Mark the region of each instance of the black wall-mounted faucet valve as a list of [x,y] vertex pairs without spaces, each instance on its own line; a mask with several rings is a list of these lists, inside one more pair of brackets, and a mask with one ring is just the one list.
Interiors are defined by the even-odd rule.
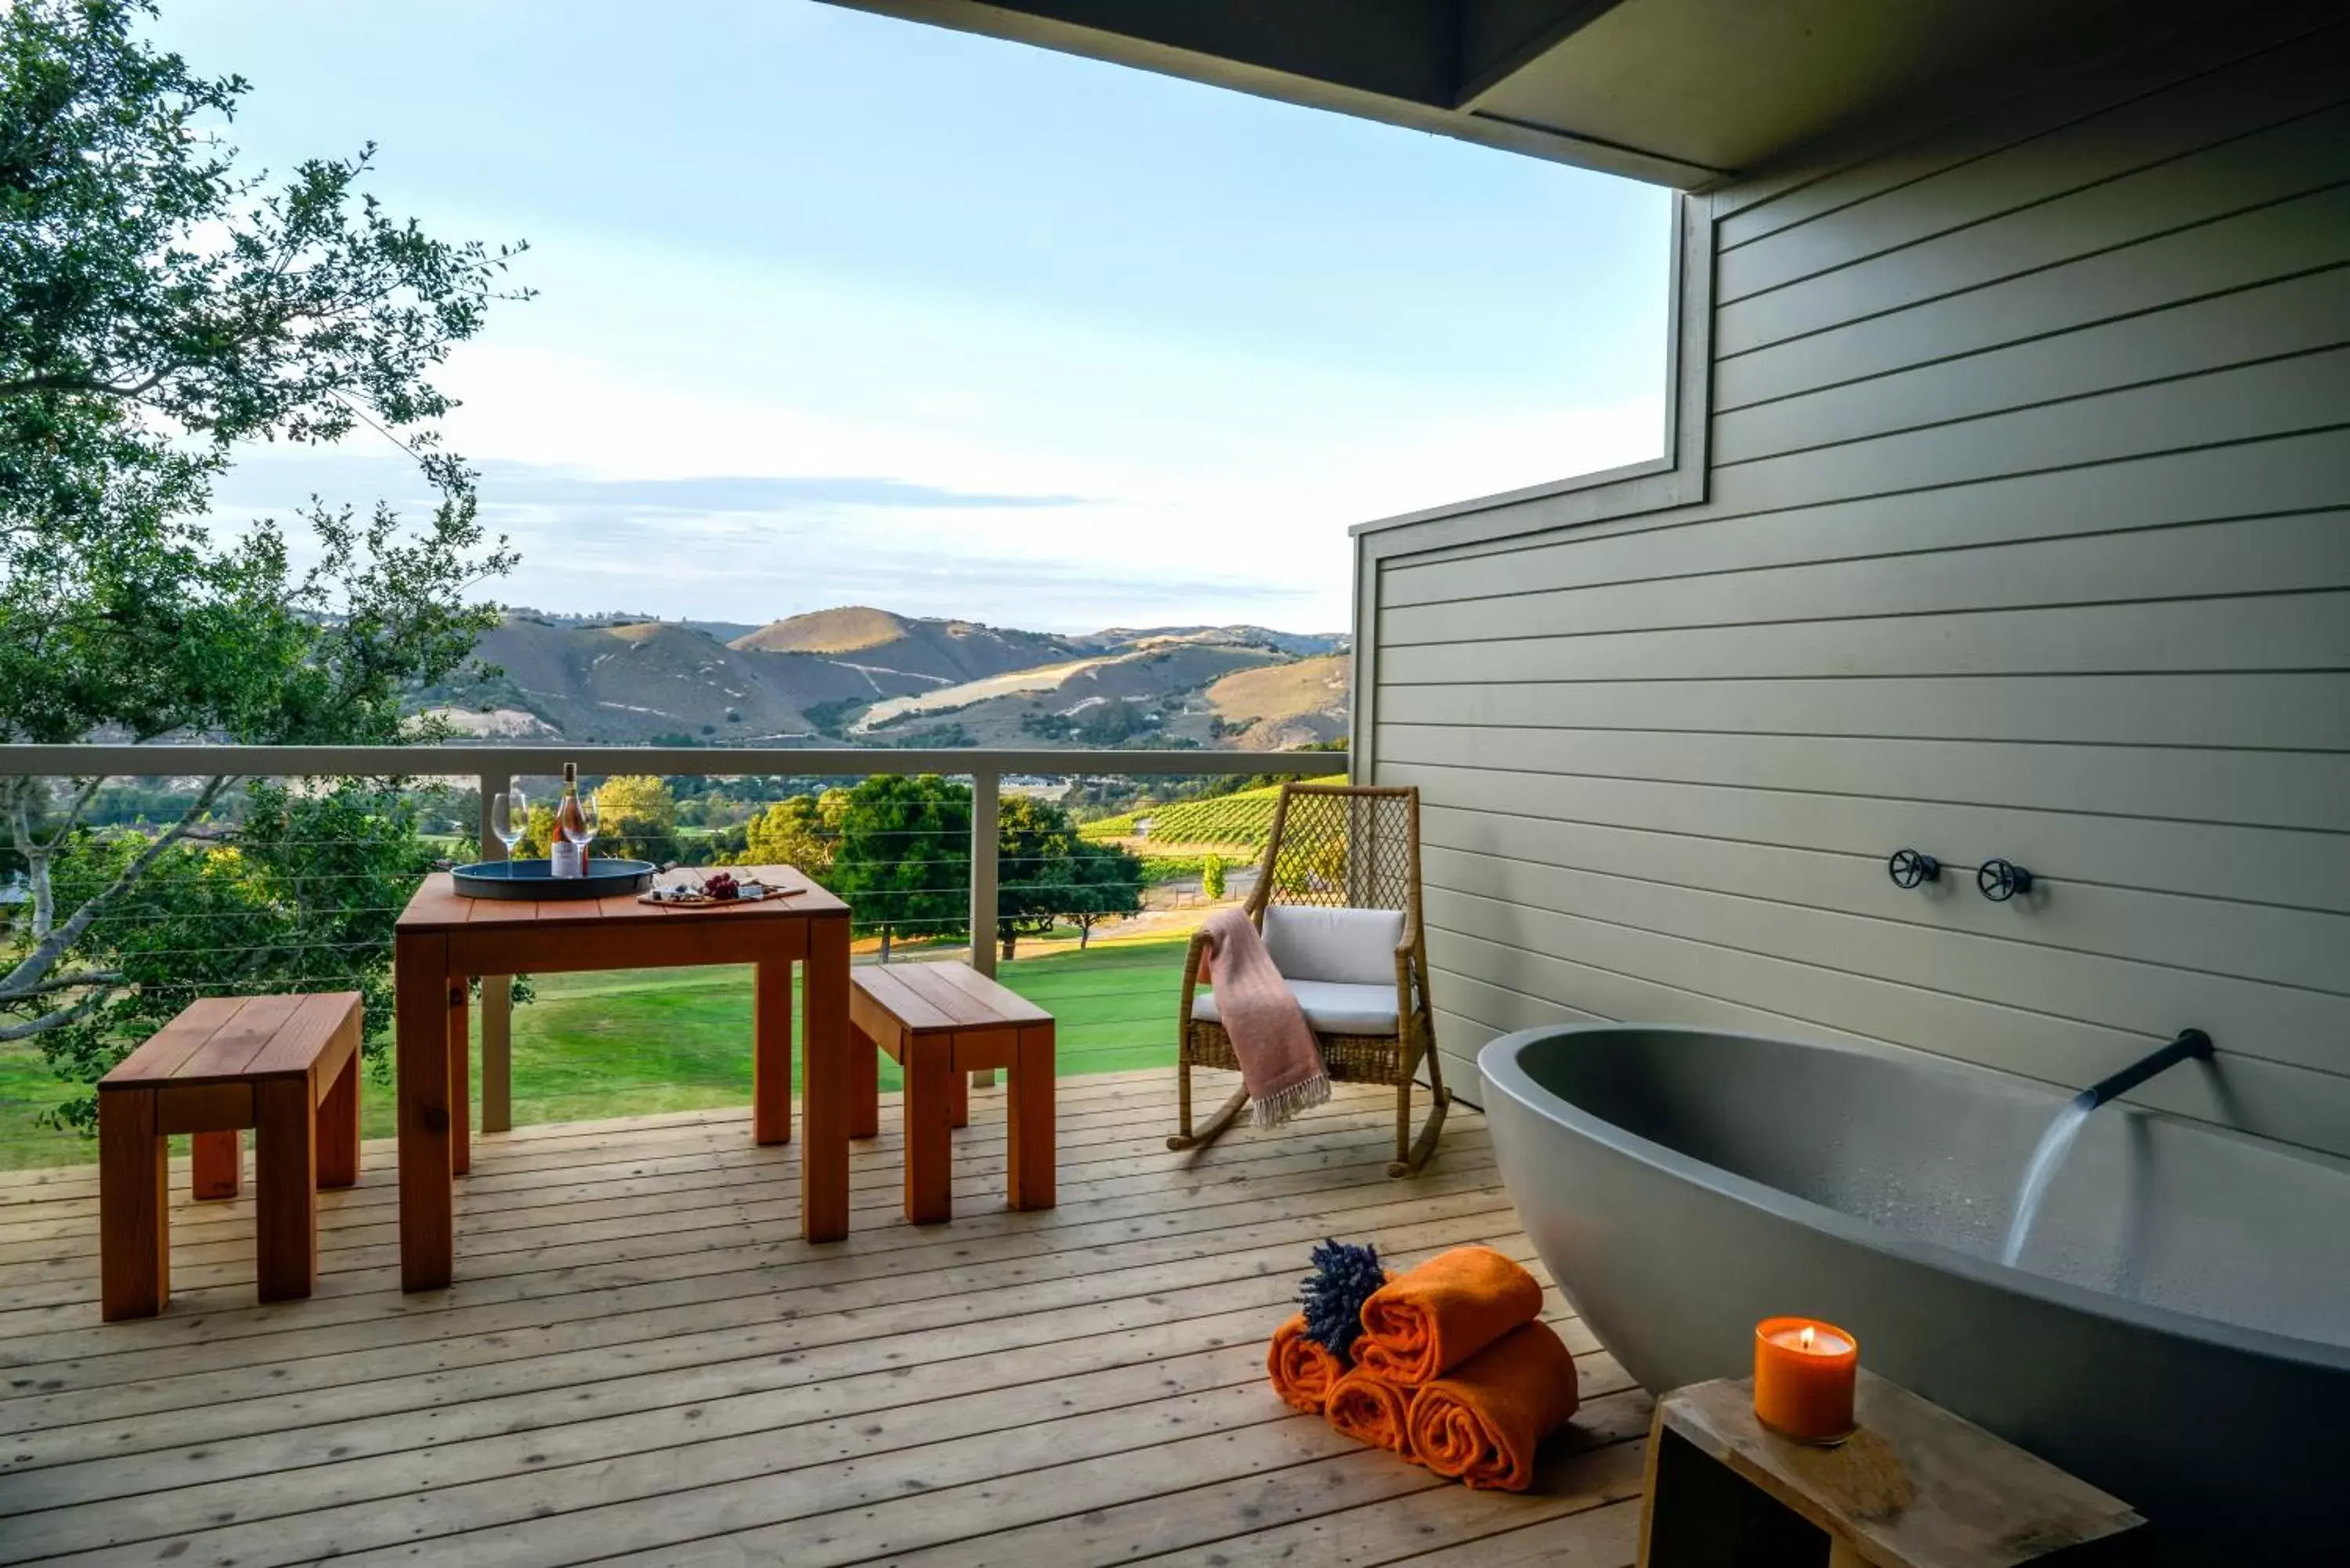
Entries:
[[1914,889],[1923,883],[1939,881],[1941,867],[1938,858],[1913,848],[1905,847],[1895,852],[1887,860],[1887,873],[1895,885],[1905,889]]
[[1979,889],[1987,899],[2003,904],[2021,893],[2030,892],[2034,881],[2033,874],[2023,867],[2003,858],[1995,857],[1985,862],[1978,868],[1976,879]]

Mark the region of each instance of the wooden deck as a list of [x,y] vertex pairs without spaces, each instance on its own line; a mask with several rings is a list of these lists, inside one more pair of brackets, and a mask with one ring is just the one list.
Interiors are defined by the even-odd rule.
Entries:
[[1561,1310],[1559,1326],[1579,1355],[1586,1402],[1575,1430],[1550,1443],[1534,1495],[1472,1494],[1284,1409],[1263,1383],[1263,1346],[1319,1238],[1373,1239],[1396,1261],[1479,1240],[1535,1263],[1497,1178],[1482,1119],[1461,1106],[1421,1177],[1391,1181],[1392,1097],[1357,1091],[1276,1132],[1239,1129],[1197,1159],[1169,1154],[1172,1076],[1157,1071],[1063,1081],[1058,1209],[1024,1215],[1001,1209],[1005,1139],[1001,1090],[972,1094],[972,1126],[956,1135],[955,1222],[916,1230],[901,1221],[897,1112],[854,1155],[852,1237],[826,1248],[799,1241],[794,1149],[754,1147],[743,1109],[535,1128],[482,1139],[457,1199],[459,1284],[414,1298],[399,1293],[392,1147],[369,1144],[358,1188],[320,1195],[324,1274],[316,1298],[263,1307],[253,1300],[252,1202],[189,1203],[183,1161],[173,1170],[174,1302],[158,1320],[99,1323],[94,1170],[27,1171],[0,1180],[0,1560],[255,1567],[318,1561],[462,1564],[981,1563],[1631,1563],[1648,1400]]

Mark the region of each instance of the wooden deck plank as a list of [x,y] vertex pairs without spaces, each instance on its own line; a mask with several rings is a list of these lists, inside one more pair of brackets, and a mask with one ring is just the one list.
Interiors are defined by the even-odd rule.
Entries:
[[[505,1275],[565,1271],[577,1263],[621,1264],[709,1250],[718,1239],[697,1233],[731,1225],[755,1229],[764,1216],[755,1210],[763,1199],[771,1206],[795,1196],[787,1181],[771,1179],[733,1189],[712,1184],[705,1202],[731,1206],[721,1226],[654,1227],[650,1235],[637,1228],[582,1259],[555,1251],[577,1241],[564,1232],[562,1206],[533,1206],[539,1230],[498,1231],[484,1237],[473,1256],[483,1260],[483,1274],[449,1298],[392,1307],[370,1296],[363,1311],[406,1319],[495,1296],[493,1282]],[[1185,1184],[1187,1190],[1211,1202],[1237,1200],[1248,1180],[1295,1169],[1321,1169],[1355,1163],[1377,1145],[1377,1123],[1348,1119],[1315,1135],[1265,1142],[1252,1159],[1219,1162],[1217,1176]],[[1147,1163],[1164,1159],[1164,1152],[1134,1154],[1121,1146],[1104,1146],[1105,1159],[1076,1162],[1068,1168],[1080,1199],[1113,1196],[1106,1182],[1124,1182],[1134,1196],[1156,1192]],[[85,1303],[69,1299],[58,1304],[26,1305],[0,1316],[0,1363],[16,1359],[15,1340],[84,1327],[91,1321]],[[389,1263],[385,1251],[341,1246],[338,1230],[328,1281],[342,1296],[366,1293]],[[208,1319],[214,1312],[243,1313],[248,1306],[232,1283],[183,1293],[178,1312]],[[1009,1210],[1000,1207],[969,1216],[990,1234],[1054,1228],[1041,1220],[1022,1224],[1006,1220]],[[1465,1134],[1455,1170],[1490,1163],[1491,1151],[1480,1130]],[[608,1286],[611,1278],[569,1273],[544,1284],[549,1293]],[[991,1190],[989,1165],[1001,1168],[999,1155],[958,1177],[965,1191]],[[886,1168],[868,1177],[862,1203],[876,1211],[887,1206]],[[92,1342],[98,1354],[146,1343],[118,1334]],[[880,1232],[889,1239],[860,1243],[865,1249],[919,1243],[895,1233]],[[1296,1168],[1294,1156],[1324,1154],[1350,1157]],[[155,1338],[183,1346],[195,1338],[183,1324],[178,1336],[160,1333]],[[26,1290],[71,1297],[75,1287],[62,1282]],[[691,1205],[691,1193],[664,1194],[671,1205]],[[1095,1216],[1083,1209],[1060,1223],[1079,1224]],[[866,1218],[876,1230],[887,1221],[877,1212]],[[781,1238],[760,1233],[744,1239],[769,1241]]]
[[[500,1212],[608,1196],[590,1186],[600,1179],[639,1183],[664,1177],[678,1191],[700,1191],[712,1185],[769,1187],[778,1180],[796,1185],[796,1164],[785,1150],[758,1147],[726,1136],[696,1140],[665,1142],[637,1158],[608,1160],[582,1150],[568,1161],[547,1156],[526,1157],[519,1169],[491,1169],[468,1186],[459,1213]],[[1108,1146],[1118,1145],[1126,1157],[1164,1147],[1162,1135],[1172,1113],[1130,1106],[1070,1117],[1063,1148],[1072,1167],[1109,1158]],[[94,1246],[96,1206],[85,1204],[35,1231],[1,1242],[0,1262],[52,1259],[67,1255],[59,1244]],[[364,1153],[361,1185],[345,1191],[328,1223],[336,1228],[390,1221],[396,1211],[396,1193],[378,1179],[392,1155],[384,1149],[376,1159]],[[1006,1129],[1001,1104],[986,1106],[955,1140],[959,1158],[1001,1160],[1005,1151]],[[852,1172],[896,1168],[902,1140],[893,1126],[876,1139],[862,1140],[852,1155]],[[190,1214],[188,1235],[202,1243],[207,1224],[224,1234],[244,1211],[211,1204]],[[1355,1106],[1347,1114],[1360,1121],[1375,1114]],[[559,1198],[536,1189],[555,1189],[572,1195]],[[1243,1162],[1255,1147],[1233,1150]],[[1316,1131],[1340,1124],[1316,1121]]]
[[[1012,1530],[963,1538],[891,1558],[899,1568],[937,1567],[979,1556],[1033,1568],[1068,1568],[1159,1557],[1189,1547],[1212,1546],[1228,1557],[1238,1541],[1253,1558],[1267,1550],[1262,1538],[1285,1524],[1293,1528],[1370,1500],[1464,1495],[1467,1490],[1354,1442],[1341,1442],[1327,1459],[1233,1479],[1211,1474],[1198,1486],[1085,1512],[1061,1515]],[[1596,1390],[1570,1435],[1551,1445],[1549,1479],[1564,1494],[1542,1501],[1565,1503],[1603,1498],[1611,1471],[1620,1482],[1622,1465],[1604,1460],[1645,1432],[1652,1403],[1618,1372],[1604,1390]],[[1517,1510],[1487,1504],[1472,1511],[1492,1519]],[[1568,1460],[1587,1461],[1604,1459],[1590,1477]],[[1640,1471],[1628,1472],[1637,1492]]]
[[[492,1211],[467,1254],[484,1266],[484,1279],[527,1270],[505,1262],[509,1254],[596,1241],[610,1244],[597,1262],[635,1261],[683,1250],[702,1231],[760,1224],[785,1214],[793,1189],[769,1179],[681,1189],[667,1178],[614,1197],[598,1196],[591,1219],[574,1204],[536,1202],[509,1212]],[[1356,1166],[1375,1158],[1381,1147],[1377,1124],[1341,1127],[1268,1148],[1258,1158],[1225,1166],[1225,1175],[1186,1184],[1189,1194],[1241,1196],[1232,1189],[1256,1179]],[[1063,1166],[1065,1183],[1081,1201],[1159,1191],[1164,1178],[1148,1168],[1153,1155],[1102,1150],[1107,1157]],[[396,1232],[389,1218],[331,1229],[322,1237],[328,1271],[354,1271],[381,1261]],[[192,1273],[198,1265],[245,1266],[238,1253],[249,1232],[249,1220],[213,1228],[214,1240],[174,1246],[176,1265]],[[979,1196],[1000,1186],[1003,1154],[980,1153],[958,1169],[958,1196]],[[69,1332],[85,1315],[69,1305],[13,1316],[20,1338],[45,1325]],[[880,1167],[858,1174],[860,1208],[886,1207],[890,1172]],[[1491,1145],[1480,1128],[1464,1133],[1457,1165],[1487,1160]],[[60,1270],[74,1269],[88,1254],[44,1251],[34,1260]],[[204,1315],[202,1334],[215,1333],[224,1312],[233,1317],[245,1303],[234,1301]],[[127,1350],[136,1342],[115,1336],[90,1340],[93,1354]],[[195,1336],[183,1328],[180,1335],[158,1334],[156,1340],[186,1346]]]
[[[1323,1506],[1283,1523],[1249,1531],[1245,1546],[1253,1560],[1368,1565],[1410,1561],[1473,1545],[1499,1547],[1528,1528],[1628,1502],[1634,1543],[1646,1443],[1637,1439],[1594,1446],[1565,1440],[1545,1446],[1534,1488],[1520,1497],[1470,1491],[1419,1471],[1416,1485],[1377,1450],[1362,1449],[1290,1473],[1318,1493]],[[1152,1568],[1218,1568],[1233,1561],[1232,1542],[1219,1540],[1148,1557]],[[1594,1423],[1643,1422],[1653,1403],[1638,1390],[1594,1395]],[[1611,1404],[1608,1413],[1596,1410],[1603,1398]],[[1632,1547],[1628,1543],[1620,1561],[1630,1561]]]
[[[320,1389],[404,1372],[404,1364],[485,1366],[514,1357],[510,1337],[520,1328],[536,1328],[542,1348],[591,1343],[608,1347],[659,1341],[668,1328],[726,1328],[760,1322],[763,1306],[779,1291],[807,1291],[822,1303],[829,1292],[845,1311],[935,1300],[972,1284],[972,1276],[938,1268],[939,1252],[919,1261],[934,1266],[912,1271],[902,1253],[883,1253],[858,1270],[806,1266],[795,1276],[778,1276],[765,1292],[750,1287],[691,1304],[613,1304],[610,1316],[547,1314],[536,1324],[525,1312],[506,1312],[494,1319],[469,1319],[473,1334],[403,1340],[359,1333],[268,1343],[258,1354],[299,1365],[274,1386]],[[1084,1279],[1087,1264],[1100,1272],[1173,1251],[1295,1234],[1295,1220],[1231,1230],[1190,1230],[1123,1242],[1123,1251],[1107,1255],[1092,1246],[1021,1248],[995,1258],[1002,1264],[977,1282]],[[16,1410],[23,1432],[127,1415],[195,1391],[192,1377],[238,1371],[257,1351],[240,1340],[241,1356],[207,1356],[214,1371],[187,1371],[162,1385],[130,1367],[130,1378],[37,1395],[41,1407]],[[1430,1218],[1461,1217],[1492,1228],[1494,1210],[1466,1193],[1431,1200]],[[1376,1220],[1395,1210],[1332,1208],[1320,1212],[1331,1220]],[[634,1300],[660,1300],[660,1291],[639,1291]],[[797,1310],[795,1299],[775,1310]]]
[[[601,1292],[629,1292],[602,1304],[656,1297],[671,1304],[732,1293],[743,1283],[697,1282],[701,1278],[810,1258],[805,1248],[760,1246],[740,1259],[684,1260],[649,1278],[645,1270],[623,1263],[583,1268],[556,1277],[535,1276],[479,1282],[463,1295],[389,1313],[376,1295],[364,1292],[336,1297],[298,1320],[259,1313],[248,1303],[234,1301],[182,1325],[184,1337],[174,1345],[184,1358],[195,1345],[255,1334],[301,1333],[380,1319],[387,1324],[420,1324],[415,1332],[388,1327],[391,1338],[430,1337],[460,1332],[459,1324],[517,1301]],[[1351,1143],[1315,1152],[1311,1145],[1298,1161],[1263,1161],[1218,1183],[1201,1183],[1180,1210],[1159,1213],[1146,1178],[1122,1177],[1066,1209],[1061,1223],[1016,1226],[993,1214],[974,1216],[969,1229],[984,1233],[937,1239],[892,1231],[879,1231],[858,1250],[868,1255],[939,1244],[985,1245],[1013,1233],[1040,1235],[1049,1248],[1145,1233],[1168,1234],[1234,1221],[1226,1206],[1276,1198],[1291,1198],[1290,1209],[1309,1205],[1314,1192],[1362,1183],[1366,1136],[1357,1132]],[[134,1353],[157,1344],[175,1344],[163,1334],[117,1343],[77,1324],[50,1335],[12,1342],[11,1357],[35,1356],[56,1368],[80,1372],[79,1360]]]
[[[583,1129],[595,1124],[567,1124],[563,1131],[530,1136],[528,1129],[498,1136],[510,1155],[484,1177],[496,1178],[552,1166],[627,1163],[665,1141],[702,1139],[723,1127],[740,1135],[724,1141],[726,1147],[751,1150],[747,1110],[728,1114],[690,1113],[699,1119],[689,1125],[655,1117],[642,1131],[630,1123],[612,1123],[617,1131],[598,1136]],[[11,1174],[25,1179],[13,1197],[0,1199],[0,1205],[17,1211],[0,1223],[28,1223],[36,1214],[47,1219],[65,1212],[96,1214],[97,1170],[94,1164]],[[1150,1111],[1172,1117],[1172,1087],[1160,1083],[1141,1093],[1132,1083],[1118,1093],[1119,1075],[1106,1075],[1060,1080],[1059,1096],[1066,1121],[1073,1124],[1089,1113],[1128,1121]],[[369,1139],[364,1150],[372,1157],[360,1187],[377,1190],[376,1202],[396,1199],[393,1138]],[[974,1104],[994,1106],[1000,1126],[1003,1093],[983,1090]],[[79,1210],[55,1210],[48,1206],[71,1199],[86,1199],[89,1207]],[[185,1156],[173,1161],[175,1175],[187,1168]],[[882,1097],[885,1107],[899,1103],[895,1092]],[[582,1149],[594,1153],[594,1159],[581,1158]]]
[[[510,1386],[574,1386],[626,1366],[685,1366],[717,1358],[741,1359],[886,1333],[938,1331],[985,1322],[999,1312],[1048,1310],[1253,1276],[1273,1268],[1290,1275],[1295,1250],[1318,1240],[1313,1224],[1347,1212],[1333,1210],[1236,1231],[1247,1249],[1158,1262],[1157,1252],[1196,1253],[1225,1238],[1192,1235],[1139,1243],[1109,1268],[1087,1273],[1047,1252],[909,1275],[895,1270],[836,1284],[820,1280],[772,1293],[734,1294],[693,1305],[567,1319],[525,1335],[510,1330],[276,1361],[260,1398],[247,1369],[159,1377],[11,1400],[0,1407],[0,1421],[10,1435],[113,1421],[140,1421],[179,1411],[169,1430],[214,1436],[269,1421],[267,1407],[286,1395],[309,1395],[306,1407],[330,1412],[348,1406],[383,1414],[442,1403],[457,1386],[471,1397]],[[1468,1229],[1507,1230],[1513,1223],[1506,1206],[1479,1205],[1474,1191],[1428,1199],[1430,1212],[1446,1213],[1460,1201]]]
[[1554,1296],[1551,1314],[1578,1357],[1587,1400],[1578,1436],[1546,1452],[1541,1497],[1476,1495],[1337,1438],[1263,1386],[1262,1345],[1318,1239],[1368,1236],[1398,1262],[1475,1239],[1537,1264],[1500,1184],[1482,1121],[1464,1110],[1423,1178],[1386,1179],[1387,1098],[1349,1090],[1317,1113],[1183,1160],[1162,1148],[1173,1097],[1164,1072],[1064,1082],[1059,1208],[1028,1214],[1002,1210],[1004,1098],[982,1093],[954,1142],[956,1198],[974,1206],[951,1226],[913,1229],[896,1218],[897,1117],[853,1157],[850,1240],[814,1248],[798,1239],[795,1150],[751,1147],[743,1111],[694,1112],[482,1138],[461,1197],[463,1283],[412,1301],[399,1294],[390,1144],[368,1147],[359,1188],[320,1194],[320,1294],[267,1308],[252,1301],[249,1200],[187,1215],[171,1313],[148,1324],[96,1324],[92,1183],[32,1179],[1,1199],[0,1417],[0,1531],[10,1559],[65,1563],[572,1563],[1258,1561],[1382,1563],[1478,1551],[1481,1564],[1538,1547],[1607,1568],[1627,1563],[1648,1401]]

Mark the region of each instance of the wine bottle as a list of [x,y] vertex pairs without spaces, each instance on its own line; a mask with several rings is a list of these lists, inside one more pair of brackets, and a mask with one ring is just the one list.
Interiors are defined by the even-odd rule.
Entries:
[[587,852],[574,836],[585,834],[585,817],[578,800],[576,763],[564,763],[564,786],[562,797],[556,813],[550,849],[550,875],[559,877],[579,877],[587,873]]

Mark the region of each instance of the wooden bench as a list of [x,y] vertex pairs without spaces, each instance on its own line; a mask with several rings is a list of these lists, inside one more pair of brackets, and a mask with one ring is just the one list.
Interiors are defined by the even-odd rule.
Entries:
[[850,1003],[852,1095],[850,1137],[875,1137],[879,1131],[878,1049],[899,1064],[903,1077],[905,1213],[912,1223],[943,1222],[951,1217],[951,1129],[967,1122],[968,1074],[999,1067],[1008,1071],[1008,1203],[1015,1210],[1045,1210],[1055,1203],[1055,1024],[1052,1017],[1003,986],[960,963],[924,963],[861,968],[852,971]]
[[361,999],[358,992],[200,999],[109,1073],[99,1084],[101,1311],[105,1321],[156,1315],[169,1299],[168,1137],[194,1134],[195,1197],[232,1197],[240,1184],[242,1129],[255,1128],[257,1276],[261,1301],[308,1297],[317,1272],[315,1189],[352,1186],[359,1175]]

